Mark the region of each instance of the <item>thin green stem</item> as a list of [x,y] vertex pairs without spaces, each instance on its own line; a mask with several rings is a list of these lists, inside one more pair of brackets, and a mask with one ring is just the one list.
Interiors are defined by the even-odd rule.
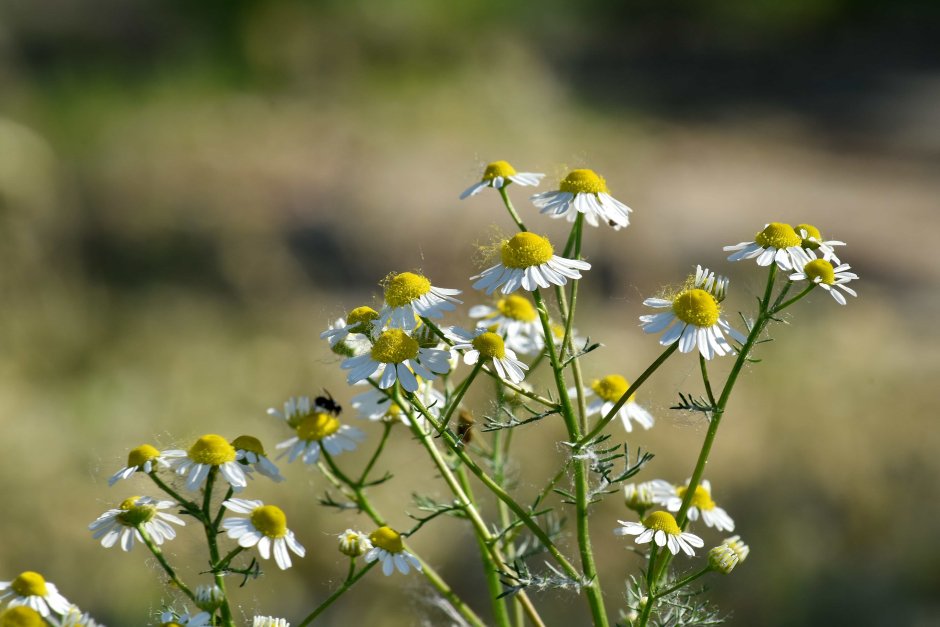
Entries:
[[[217,466],[213,466],[210,470],[206,480],[203,503],[204,528],[208,546],[211,564],[217,564],[221,561],[217,538],[219,532],[211,513],[212,493],[216,477],[219,471]],[[234,624],[227,594],[223,572],[217,571],[214,574],[215,583],[222,592],[222,602],[219,609],[221,614],[222,622],[225,627],[234,627]]]
[[169,495],[186,510],[186,512],[202,521],[202,510],[198,504],[183,497],[177,492],[158,477],[155,471],[148,475],[158,487]]
[[707,369],[707,361],[703,355],[699,354],[700,369],[703,382],[707,397],[711,406],[715,408],[716,402],[712,389]]
[[357,485],[361,486],[365,484],[369,473],[375,464],[382,452],[390,434],[393,424],[390,420],[383,423],[383,432],[377,447],[364,469],[357,483]]
[[497,189],[498,190],[505,206],[511,217],[521,231],[528,231],[512,204],[508,196],[506,189],[509,185],[505,185]]
[[779,305],[774,306],[770,313],[775,314],[790,306],[803,298],[813,290],[818,285],[815,283],[810,283],[810,285],[795,296]]
[[474,380],[484,365],[482,355],[469,374],[459,386],[454,394],[449,401],[447,406],[441,418],[442,429],[447,429],[449,425],[450,419]]
[[159,547],[153,543],[149,536],[143,528],[139,526],[135,528],[139,533],[144,543],[157,560],[175,586],[181,590],[188,598],[194,602],[196,601],[195,595],[191,590],[178,576],[167,560]]
[[661,591],[657,591],[653,596],[657,599],[664,597],[686,586],[711,571],[711,568],[707,567],[680,580],[673,585],[666,589]]
[[346,592],[378,563],[377,560],[369,563],[353,575],[355,567],[355,560],[351,559],[350,573],[340,588],[335,591],[306,617],[298,624],[298,627],[305,627],[310,624],[321,614]]

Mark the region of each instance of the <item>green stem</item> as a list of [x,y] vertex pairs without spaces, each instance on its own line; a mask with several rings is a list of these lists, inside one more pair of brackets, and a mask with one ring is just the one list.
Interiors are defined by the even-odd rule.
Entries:
[[169,495],[191,515],[202,521],[202,511],[199,505],[192,501],[186,499],[164,482],[157,476],[156,471],[149,474],[150,477],[158,487]]
[[673,585],[666,589],[655,593],[654,598],[658,599],[664,597],[689,584],[711,571],[710,567],[707,567],[699,571],[680,580]]
[[504,203],[511,217],[521,231],[527,231],[527,230],[521,219],[512,204],[508,196],[506,189],[509,185],[505,185],[498,189]]
[[788,307],[800,300],[812,291],[817,285],[816,283],[810,283],[810,285],[798,294],[790,299],[779,305],[775,305],[771,311],[771,314],[775,314]]
[[442,428],[446,430],[448,428],[451,417],[463,398],[473,381],[480,371],[484,364],[482,354],[469,374],[459,386],[457,390],[451,398],[445,411],[442,415],[441,422]]
[[379,443],[377,447],[363,471],[357,483],[360,486],[364,485],[371,470],[381,454],[388,439],[393,424],[390,420],[383,423],[384,429]]
[[138,526],[136,528],[145,544],[160,564],[172,582],[177,587],[191,600],[195,603],[196,599],[195,595],[178,576],[168,562],[161,549],[153,543],[144,529]]
[[[217,538],[219,532],[217,527],[211,514],[211,504],[213,487],[219,467],[213,466],[207,476],[202,509],[204,518],[204,526],[209,552],[211,564],[217,564],[221,561]],[[220,608],[222,622],[225,627],[235,627],[228,599],[223,573],[216,571],[214,575],[215,582],[222,593],[222,602]]]
[[355,567],[355,559],[351,558],[350,572],[342,586],[334,592],[297,625],[300,627],[305,627],[310,624],[322,613],[327,609],[378,563],[378,560],[369,563],[353,575]]

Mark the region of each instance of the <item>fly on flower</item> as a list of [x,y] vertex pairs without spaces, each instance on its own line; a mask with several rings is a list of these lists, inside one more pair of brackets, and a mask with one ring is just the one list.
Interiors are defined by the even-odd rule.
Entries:
[[512,183],[522,186],[537,186],[544,176],[542,173],[518,172],[506,161],[501,160],[487,164],[481,180],[467,188],[460,196],[461,200],[474,195],[488,187],[500,189]]

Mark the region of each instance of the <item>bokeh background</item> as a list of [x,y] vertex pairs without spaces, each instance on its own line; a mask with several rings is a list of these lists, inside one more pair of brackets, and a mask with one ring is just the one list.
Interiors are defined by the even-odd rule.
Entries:
[[[329,389],[341,404],[351,397],[336,360],[317,337],[331,319],[377,297],[379,280],[392,270],[422,269],[439,285],[466,289],[479,267],[478,248],[512,227],[493,194],[457,201],[487,161],[506,158],[523,170],[546,172],[551,186],[571,167],[593,167],[636,212],[627,231],[590,230],[585,251],[594,266],[583,285],[578,329],[607,345],[585,361],[586,376],[637,375],[659,351],[636,327],[642,299],[701,263],[732,277],[730,308],[749,309],[764,276],[751,263],[727,264],[720,246],[747,240],[768,221],[812,222],[828,237],[850,242],[842,257],[858,270],[860,297],[842,309],[823,293],[796,308],[739,383],[706,474],[753,551],[747,563],[727,578],[712,578],[711,594],[737,625],[940,625],[940,506],[936,384],[940,373],[937,239],[940,203],[940,4],[911,0],[804,0],[508,2],[229,0],[2,0],[0,10],[0,418],[3,433],[0,580],[34,568],[107,625],[143,625],[169,596],[145,551],[104,550],[91,539],[85,525],[129,494],[150,492],[147,483],[106,487],[133,445],[185,446],[201,433],[258,434],[270,448],[288,435],[264,411],[291,396]],[[346,574],[333,536],[357,521],[316,506],[326,484],[314,471],[296,464],[285,468],[287,484],[257,484],[255,494],[283,505],[309,556],[287,573],[275,570],[234,594],[241,614],[265,613],[298,620]],[[697,391],[695,361],[676,358],[639,395],[659,419],[655,429],[628,439],[658,454],[647,474],[681,482],[689,473],[705,428],[698,420],[668,410],[679,391]],[[324,624],[447,625],[422,579],[371,577],[325,616]],[[488,612],[473,539],[457,521],[436,520],[413,543],[486,616]],[[412,487],[442,499],[447,495],[403,431],[380,466],[397,474],[375,497],[396,525],[407,528]],[[592,514],[610,612],[623,605],[623,578],[640,564],[609,531],[628,512],[614,495]],[[559,428],[547,425],[518,433],[517,493],[528,496],[561,458]],[[167,548],[187,578],[198,583],[205,565],[193,528]],[[535,594],[558,624],[582,624],[584,602],[566,591]],[[521,188],[510,190],[524,218],[557,240],[565,225],[538,217]]]

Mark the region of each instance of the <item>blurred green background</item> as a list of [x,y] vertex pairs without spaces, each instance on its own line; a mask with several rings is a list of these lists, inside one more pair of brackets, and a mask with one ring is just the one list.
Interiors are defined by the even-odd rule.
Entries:
[[[505,2],[221,0],[1,0],[0,17],[0,421],[3,431],[0,579],[39,569],[70,598],[111,626],[143,625],[165,596],[158,569],[140,548],[130,554],[100,548],[85,529],[90,520],[132,493],[152,493],[145,482],[108,489],[106,479],[125,463],[127,450],[143,442],[184,447],[201,433],[258,434],[269,448],[289,435],[264,412],[289,396],[329,390],[345,405],[351,396],[337,362],[317,336],[331,319],[376,297],[379,280],[392,270],[423,269],[437,285],[468,290],[478,245],[512,226],[491,193],[458,202],[488,160],[507,159],[522,170],[546,172],[551,186],[571,167],[594,167],[635,213],[627,231],[590,230],[585,251],[594,266],[583,286],[578,329],[607,345],[585,361],[586,376],[637,375],[658,353],[658,345],[637,329],[642,299],[700,263],[732,277],[730,308],[749,308],[764,276],[751,263],[727,264],[720,246],[747,240],[768,221],[812,222],[828,237],[850,242],[842,257],[858,271],[860,297],[842,309],[821,293],[795,309],[740,382],[706,473],[753,553],[730,577],[711,580],[711,594],[737,625],[940,625],[940,507],[936,382],[940,373],[937,238],[940,197],[940,7],[934,2],[867,0]],[[286,466],[287,484],[256,483],[251,494],[282,504],[309,556],[287,573],[276,570],[235,593],[240,615],[271,614],[297,621],[346,575],[333,535],[358,522],[316,506],[326,484],[311,468]],[[684,481],[705,431],[702,423],[668,409],[679,391],[696,391],[696,361],[676,358],[639,395],[659,419],[656,428],[628,439],[658,454],[645,477]],[[423,579],[375,576],[332,609],[323,624],[447,625]],[[472,538],[459,522],[438,520],[413,542],[480,611],[489,615]],[[446,499],[429,463],[414,462],[415,444],[400,430],[381,466],[397,474],[375,497],[396,525],[407,528],[411,486]],[[623,606],[622,579],[640,564],[609,531],[628,513],[615,495],[591,515],[610,610]],[[518,493],[529,496],[561,457],[559,429],[547,425],[518,433]],[[566,591],[535,593],[557,624],[581,624],[586,604]],[[190,581],[198,582],[205,563],[191,528],[166,549]],[[538,217],[521,188],[510,190],[524,218],[558,241],[565,225]]]

